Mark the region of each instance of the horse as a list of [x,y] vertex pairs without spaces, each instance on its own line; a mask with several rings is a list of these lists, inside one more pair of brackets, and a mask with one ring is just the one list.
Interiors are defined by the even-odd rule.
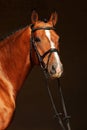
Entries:
[[[46,72],[50,79],[51,78],[58,78],[62,75],[63,71],[63,66],[60,60],[59,53],[59,36],[56,32],[54,26],[56,25],[57,21],[57,13],[55,12],[52,13],[49,20],[47,21],[42,21],[38,19],[38,13],[35,11],[33,11],[31,15],[31,24],[23,28],[16,31],[12,34],[0,41],[0,130],[5,130],[9,125],[13,116],[16,106],[15,104],[17,95],[19,91],[27,76],[32,69],[34,65],[40,65],[40,63],[42,67]],[[39,59],[38,57],[39,55]]]

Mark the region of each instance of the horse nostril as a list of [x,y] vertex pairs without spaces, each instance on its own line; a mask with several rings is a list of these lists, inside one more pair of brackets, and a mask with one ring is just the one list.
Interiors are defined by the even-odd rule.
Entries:
[[52,70],[55,70],[55,67],[56,66],[52,65]]
[[55,74],[56,72],[55,66],[53,64],[52,67],[50,71],[50,74]]

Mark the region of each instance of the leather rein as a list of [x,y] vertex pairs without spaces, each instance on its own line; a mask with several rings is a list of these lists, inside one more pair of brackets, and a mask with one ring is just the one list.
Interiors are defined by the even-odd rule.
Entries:
[[[31,60],[32,58],[32,46],[37,56],[38,60],[40,64],[40,66],[44,73],[46,80],[46,84],[48,91],[52,106],[53,106],[54,111],[56,119],[58,119],[58,123],[59,123],[62,129],[63,130],[71,130],[70,124],[69,122],[70,116],[67,115],[67,113],[64,100],[62,92],[59,77],[57,80],[57,85],[60,95],[61,102],[63,110],[63,113],[58,112],[58,110],[56,108],[52,95],[50,90],[49,85],[47,74],[47,70],[48,64],[50,57],[53,52],[57,52],[58,54],[58,50],[54,48],[52,48],[47,51],[41,56],[38,51],[36,45],[35,46],[34,32],[38,30],[55,30],[55,28],[53,27],[42,27],[34,28],[34,26],[31,26],[31,31],[32,29],[31,36],[31,52],[30,50]],[[44,59],[46,55],[48,55],[48,59],[47,64],[46,66],[44,62],[43,63],[43,59]]]

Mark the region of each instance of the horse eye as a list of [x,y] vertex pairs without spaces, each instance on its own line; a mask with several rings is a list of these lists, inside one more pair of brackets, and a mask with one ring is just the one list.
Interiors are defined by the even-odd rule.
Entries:
[[40,42],[41,41],[39,37],[36,37],[35,40],[35,42]]

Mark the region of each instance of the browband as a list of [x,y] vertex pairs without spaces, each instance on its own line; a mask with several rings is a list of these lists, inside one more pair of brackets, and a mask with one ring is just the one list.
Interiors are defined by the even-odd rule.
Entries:
[[55,30],[55,28],[53,27],[40,27],[36,28],[32,28],[32,32],[34,32],[38,30]]

